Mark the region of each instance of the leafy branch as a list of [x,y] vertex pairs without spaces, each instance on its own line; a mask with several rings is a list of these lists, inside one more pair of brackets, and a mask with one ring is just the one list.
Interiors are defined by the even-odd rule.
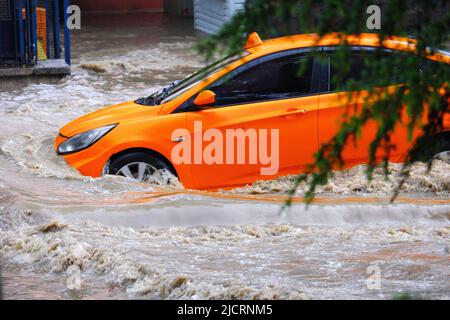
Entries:
[[[449,41],[450,19],[449,5],[446,1],[432,0],[390,0],[380,1],[382,28],[376,32],[380,44],[392,35],[414,38],[414,51],[393,55],[390,59],[385,59],[385,49],[381,46],[365,57],[362,79],[351,79],[350,63],[352,59],[352,49],[345,35],[356,35],[374,30],[367,30],[367,9],[374,1],[360,0],[345,1],[339,0],[297,1],[293,0],[275,1],[254,0],[247,2],[243,11],[238,13],[218,33],[203,40],[197,49],[209,59],[216,54],[225,54],[238,51],[244,44],[246,36],[255,30],[266,39],[280,36],[313,32],[318,34],[317,42],[329,33],[338,33],[342,40],[334,52],[335,72],[331,81],[336,91],[347,91],[347,107],[339,130],[329,141],[321,145],[307,171],[303,174],[298,175],[289,194],[288,206],[300,183],[308,181],[309,187],[304,197],[308,203],[312,201],[317,187],[326,184],[333,174],[333,170],[344,166],[345,151],[351,144],[356,145],[366,125],[375,125],[376,131],[368,149],[367,177],[370,182],[375,166],[382,164],[386,179],[389,175],[388,161],[395,148],[394,139],[398,126],[406,127],[413,146],[406,155],[401,173],[402,178],[392,197],[392,202],[408,177],[411,164],[416,161],[427,161],[430,154],[449,142],[435,137],[442,130],[444,114],[449,111],[448,84],[450,77],[450,68],[448,64],[425,59],[434,54],[436,48],[442,48]],[[432,161],[427,165],[430,171]],[[357,108],[358,102],[363,108]],[[341,87],[344,82],[348,87]]]

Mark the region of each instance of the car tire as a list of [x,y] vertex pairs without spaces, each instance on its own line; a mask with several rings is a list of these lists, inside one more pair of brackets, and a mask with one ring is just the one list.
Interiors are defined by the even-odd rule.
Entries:
[[158,157],[145,152],[132,152],[120,156],[110,162],[107,172],[112,175],[120,175],[138,181],[145,181],[149,176],[154,174],[158,170],[166,170],[176,177],[177,176],[172,167],[165,161]]

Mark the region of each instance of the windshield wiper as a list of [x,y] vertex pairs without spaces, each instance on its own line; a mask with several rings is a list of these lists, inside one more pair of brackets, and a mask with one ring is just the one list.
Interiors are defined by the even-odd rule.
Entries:
[[142,105],[149,105],[153,106],[155,105],[159,105],[162,100],[169,95],[169,94],[174,87],[180,83],[180,80],[177,80],[146,97],[137,99],[135,102]]
[[138,104],[149,106],[155,106],[156,104],[155,97],[157,92],[154,92],[149,96],[137,99],[137,100],[134,101]]
[[156,94],[155,99],[156,104],[160,104],[162,100],[169,95],[172,89],[180,83],[180,80],[176,80],[172,82],[172,83],[158,91]]

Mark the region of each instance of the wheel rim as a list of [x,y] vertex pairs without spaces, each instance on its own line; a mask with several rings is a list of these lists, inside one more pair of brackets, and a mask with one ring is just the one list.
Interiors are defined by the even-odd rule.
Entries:
[[128,164],[124,166],[119,170],[117,171],[117,175],[120,175],[133,180],[141,182],[144,181],[155,172],[155,168],[149,164],[148,164],[144,162],[134,162]]

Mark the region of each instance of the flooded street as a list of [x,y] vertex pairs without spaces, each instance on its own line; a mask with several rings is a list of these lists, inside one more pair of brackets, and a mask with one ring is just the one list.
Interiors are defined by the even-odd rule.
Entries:
[[[159,14],[90,17],[83,19],[82,30],[73,32],[72,75],[54,83],[28,85],[0,92],[0,258],[4,299],[125,299],[129,298],[148,299],[265,299],[388,299],[405,292],[424,298],[450,299],[450,165],[438,160],[430,173],[425,175],[426,165],[417,163],[397,202],[388,204],[397,176],[386,182],[378,171],[374,181],[368,184],[362,166],[336,174],[330,184],[321,188],[316,202],[307,208],[301,201],[304,186],[300,187],[296,200],[290,209],[279,213],[293,177],[282,178],[228,191],[204,192],[186,190],[177,183],[167,186],[131,182],[121,177],[87,178],[68,166],[53,150],[53,142],[60,127],[77,117],[105,106],[146,96],[170,82],[182,78],[203,66],[203,61],[192,49],[199,37],[193,33],[192,21]],[[370,287],[374,268],[379,271],[379,286]],[[399,165],[392,165],[391,170],[398,174]]]

